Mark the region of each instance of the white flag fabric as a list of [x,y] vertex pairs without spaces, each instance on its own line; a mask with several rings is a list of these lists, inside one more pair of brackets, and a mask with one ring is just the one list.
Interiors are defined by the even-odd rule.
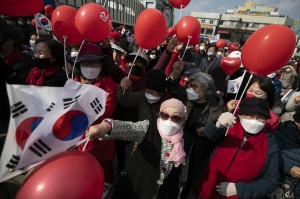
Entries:
[[216,34],[218,35],[214,35],[214,36],[210,38],[210,43],[214,43],[218,41],[220,38],[220,34]]
[[121,35],[123,35],[126,31],[126,29],[124,28],[122,28]]
[[36,26],[39,28],[46,29],[44,30],[52,31],[52,27],[51,22],[47,17],[42,14],[39,13],[34,15],[35,19]]
[[20,158],[19,163],[16,167],[16,170],[44,160],[66,150],[77,143],[85,132],[88,127],[105,112],[106,98],[107,100],[108,93],[101,89],[92,85],[79,83],[72,80],[68,80],[62,90],[52,110],[50,111],[33,132],[28,139],[25,145],[24,150]]
[[10,169],[14,170],[19,161],[27,140],[34,130],[39,124],[51,109],[56,101],[59,94],[62,88],[56,87],[42,87],[23,85],[7,85],[7,90],[9,98],[12,111],[11,114],[8,132],[5,143],[4,148],[2,152],[0,164],[0,182],[7,180],[24,172],[25,172],[35,165],[27,167],[22,170],[15,170],[14,172],[10,172]]
[[227,93],[231,93],[235,94],[239,92],[238,91],[240,87],[244,77],[244,75],[241,75],[243,76],[237,78],[237,79],[232,80],[228,80],[228,82]]

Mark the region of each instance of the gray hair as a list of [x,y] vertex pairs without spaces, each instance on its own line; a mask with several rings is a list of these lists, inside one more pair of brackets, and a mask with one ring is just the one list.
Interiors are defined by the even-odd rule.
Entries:
[[203,88],[203,92],[205,93],[206,100],[207,99],[215,92],[215,83],[211,76],[205,73],[201,72],[198,72],[191,75],[190,80],[198,80]]

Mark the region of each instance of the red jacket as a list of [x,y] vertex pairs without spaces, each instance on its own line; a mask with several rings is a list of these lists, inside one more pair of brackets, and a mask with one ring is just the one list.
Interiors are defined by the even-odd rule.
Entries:
[[[100,124],[104,118],[112,118],[113,113],[115,108],[117,104],[116,94],[117,90],[117,86],[116,84],[111,77],[105,77],[97,80],[93,85],[98,87],[102,89],[108,93],[108,96],[106,102],[105,110],[104,114],[97,119],[92,125]],[[93,140],[90,140],[86,147],[85,151],[87,151],[93,155],[100,163],[105,161],[109,161],[114,159],[115,155],[115,140],[103,141],[101,141],[97,139]],[[84,144],[83,144],[78,147],[79,150],[82,150],[84,146]],[[82,139],[84,139],[86,135],[84,135]]]

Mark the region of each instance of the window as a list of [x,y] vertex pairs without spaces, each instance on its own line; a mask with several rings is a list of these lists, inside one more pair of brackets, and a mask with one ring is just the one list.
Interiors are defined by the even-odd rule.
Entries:
[[214,20],[210,20],[209,24],[214,24]]
[[112,1],[108,1],[108,7],[113,8],[111,9],[116,9],[117,7],[116,3]]
[[204,24],[206,21],[205,19],[202,19],[201,22],[202,23]]
[[123,12],[124,5],[120,4],[119,5],[119,11]]

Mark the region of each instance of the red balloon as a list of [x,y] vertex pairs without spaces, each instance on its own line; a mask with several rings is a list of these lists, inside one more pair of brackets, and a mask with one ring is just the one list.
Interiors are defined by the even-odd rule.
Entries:
[[216,46],[219,48],[224,48],[226,45],[226,41],[222,39],[220,39],[216,42]]
[[47,5],[44,7],[44,11],[48,14],[46,15],[51,15],[52,14],[54,9],[52,5]]
[[15,199],[22,199],[26,198],[35,199],[60,199],[58,198],[69,199],[80,198],[97,199],[101,198],[103,193],[104,182],[103,169],[97,160],[90,154],[82,151],[75,150],[73,151],[66,151],[49,158],[36,168],[27,178],[20,188]]
[[110,33],[111,28],[112,24],[112,20],[110,15],[108,11],[102,6],[98,4],[94,3],[89,3],[80,7],[75,17],[75,25],[78,30],[85,39],[91,42],[98,42],[106,38]]
[[178,39],[182,42],[186,44],[188,43],[188,39],[191,38],[191,39],[196,38],[200,35],[201,31],[201,27],[199,22],[195,17],[189,16],[185,16],[179,20],[176,26],[176,30]]
[[[243,47],[243,52],[241,58],[245,69],[253,74],[262,75],[266,75],[274,72],[278,70],[284,66],[290,59],[293,55],[296,43],[295,33],[289,28],[283,25],[274,24],[263,27],[259,29],[250,36]],[[284,42],[279,42],[283,39],[284,37]],[[281,50],[274,50],[279,49]]]
[[238,58],[233,58],[225,57],[221,59],[220,64],[221,67],[226,74],[231,75],[239,69],[241,64],[241,60]]
[[0,11],[1,15],[16,16],[30,16],[38,13],[42,11],[44,6],[44,4],[43,0],[0,0]]
[[167,29],[167,34],[169,37],[173,37],[176,33],[176,26],[173,26]]
[[200,42],[200,35],[196,38],[192,38],[190,41],[189,46],[194,46]]
[[231,44],[228,44],[227,42],[226,47],[230,48]]
[[64,41],[63,36],[67,36],[66,43],[69,44],[80,44],[82,41],[82,36],[75,26],[75,18],[77,11],[76,9],[70,6],[65,5],[61,5],[56,8],[52,14],[52,17],[51,22],[53,30],[55,34],[59,40]]
[[191,0],[169,0],[169,3],[174,7],[178,9],[184,8],[189,4]]
[[[167,32],[167,28],[166,21],[162,12],[154,8],[149,8],[141,12],[136,21],[136,22],[134,30],[135,35],[135,39],[139,47],[143,48],[144,49],[151,49],[156,47],[161,44],[164,40],[166,36]],[[153,32],[155,29],[155,33]]]

